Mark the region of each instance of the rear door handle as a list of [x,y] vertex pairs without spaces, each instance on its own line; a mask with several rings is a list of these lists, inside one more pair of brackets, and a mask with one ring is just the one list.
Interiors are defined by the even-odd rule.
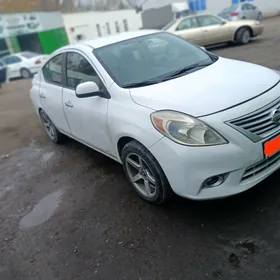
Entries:
[[39,94],[40,98],[45,99],[47,97],[42,93]]
[[74,107],[72,103],[69,101],[65,103],[66,106],[72,108]]

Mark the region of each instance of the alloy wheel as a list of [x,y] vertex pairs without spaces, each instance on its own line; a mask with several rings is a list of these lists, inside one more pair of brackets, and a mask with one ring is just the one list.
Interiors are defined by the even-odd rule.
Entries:
[[21,75],[22,73],[22,77],[26,79],[30,77],[30,75],[28,71],[28,70],[23,69]]
[[249,30],[244,30],[242,36],[242,40],[244,44],[248,43],[250,40],[250,34]]
[[49,137],[53,140],[57,139],[56,138],[56,134],[55,129],[51,121],[45,114],[41,114],[42,120],[46,131]]
[[138,192],[139,192],[144,196],[148,198],[151,198],[155,196],[157,190],[156,185],[156,181],[151,169],[142,157],[134,153],[129,153],[131,154],[128,154],[125,160],[126,169],[128,174],[129,178]]

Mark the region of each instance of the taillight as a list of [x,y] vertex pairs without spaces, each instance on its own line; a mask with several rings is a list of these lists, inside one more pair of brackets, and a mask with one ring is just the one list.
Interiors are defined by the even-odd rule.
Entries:
[[36,65],[41,64],[41,60],[39,59],[38,58],[35,62]]
[[234,16],[235,16],[235,17],[239,15],[239,12],[234,12],[229,15]]

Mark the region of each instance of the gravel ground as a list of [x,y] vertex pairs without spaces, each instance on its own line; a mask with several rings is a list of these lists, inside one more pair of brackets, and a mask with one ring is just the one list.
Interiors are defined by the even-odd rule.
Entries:
[[[64,146],[56,146],[50,143],[42,130],[29,101],[28,91],[30,86],[29,80],[11,82],[0,90],[0,188],[0,280],[44,280],[59,279],[63,280],[112,279],[226,279],[280,279],[280,190],[279,186],[280,172],[276,173],[260,185],[241,195],[222,200],[206,202],[195,202],[177,197],[166,206],[158,207],[152,206],[142,201],[129,189],[120,165],[109,159],[73,141],[68,141]],[[247,46],[218,47],[211,51],[222,56],[258,63],[276,69],[280,69],[280,18],[265,20],[265,33]]]

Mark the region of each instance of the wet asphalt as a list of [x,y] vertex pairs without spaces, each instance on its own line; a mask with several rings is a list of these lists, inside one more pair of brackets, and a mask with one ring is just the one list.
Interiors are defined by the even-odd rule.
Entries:
[[[44,280],[59,279],[63,280],[116,279],[188,279],[280,279],[280,171],[246,193],[226,199],[204,202],[196,202],[176,197],[166,206],[152,206],[139,199],[129,187],[119,164],[92,150],[70,139],[62,147],[51,144],[43,133],[35,115],[26,109],[20,119],[23,123],[19,127],[33,127],[26,136],[26,131],[10,135],[9,126],[13,126],[10,121],[5,121],[5,127],[0,126],[0,143],[3,154],[0,158],[0,280]],[[247,46],[214,48],[213,52],[226,56],[250,61],[274,68],[280,69],[280,55],[278,55],[280,42],[280,18],[275,18],[267,21],[264,35]],[[14,93],[25,86],[26,90],[24,98],[28,98],[26,82],[17,81],[12,85]],[[11,135],[20,141],[10,144],[1,139],[10,139]],[[10,110],[4,117],[10,118],[14,117]],[[5,95],[5,102],[10,98]],[[0,113],[6,112],[2,107]]]

